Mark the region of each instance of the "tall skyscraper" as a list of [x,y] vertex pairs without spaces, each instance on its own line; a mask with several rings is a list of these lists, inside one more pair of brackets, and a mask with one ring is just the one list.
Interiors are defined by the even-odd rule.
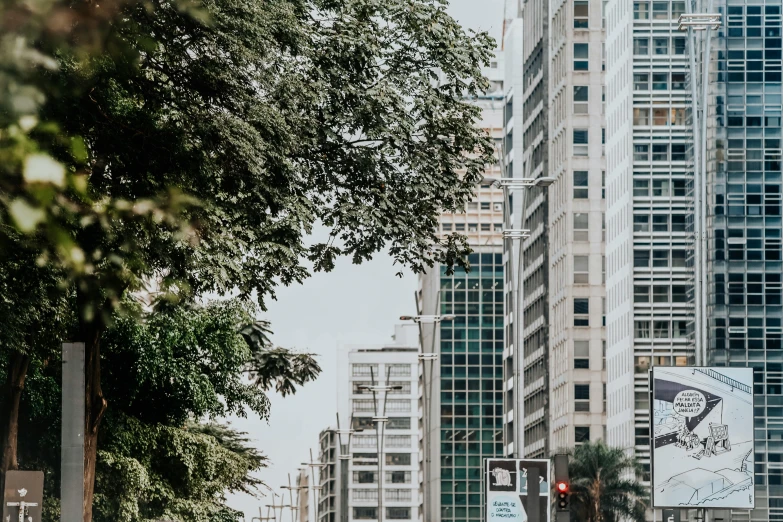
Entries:
[[647,2],[627,2],[615,0],[607,4],[607,119],[608,123],[607,168],[608,279],[607,283],[608,307],[608,441],[615,446],[634,449],[644,468],[644,482],[650,479],[649,383],[648,370],[652,365],[691,365],[695,363],[692,329],[694,306],[693,299],[694,207],[692,146],[692,123],[689,118],[690,94],[687,81],[689,64],[685,33],[678,31],[677,19],[685,10],[685,1]]
[[530,229],[531,237],[525,240],[522,268],[524,303],[523,337],[524,457],[543,457],[560,448],[568,448],[585,441],[604,438],[605,423],[605,267],[604,184],[606,165],[604,150],[604,40],[603,7],[601,1],[577,0],[565,2],[527,0],[523,5],[523,75],[521,93],[514,91],[513,100],[523,103],[521,126],[524,148],[521,172],[511,169],[514,176],[528,178],[551,177],[556,179],[550,189],[527,188],[522,211],[514,218],[521,228]]
[[[783,360],[781,349],[781,272],[781,18],[783,1],[719,0],[695,3],[694,12],[715,12],[723,15],[722,26],[713,32],[705,99],[701,99],[704,32],[700,33],[695,50],[689,48],[685,33],[677,31],[677,18],[688,10],[685,1],[637,1],[609,0],[607,33],[608,61],[608,230],[612,239],[608,247],[609,281],[609,441],[620,447],[634,447],[649,473],[649,413],[647,401],[647,369],[653,365],[687,366],[697,363],[755,368],[755,474],[756,508],[753,512],[715,513],[724,520],[783,520],[783,472],[779,466],[783,453],[776,427],[781,420]],[[706,285],[707,345],[702,355],[694,352],[694,249],[695,189],[706,182]],[[699,153],[701,139],[694,143],[692,104],[706,107],[707,178],[693,168],[694,152]],[[691,75],[689,59],[692,51],[699,70]],[[696,100],[690,93],[694,81]]]
[[[432,413],[422,432],[423,462],[427,463],[423,476],[421,518],[427,522],[479,522],[483,517],[482,459],[503,455],[503,270],[502,230],[503,226],[503,195],[499,188],[479,187],[475,198],[462,213],[441,215],[441,231],[445,234],[454,231],[465,232],[474,251],[470,256],[471,272],[457,269],[454,274],[447,274],[446,267],[436,266],[420,277],[419,308],[426,315],[448,314],[454,316],[453,320],[434,324],[423,324],[423,352],[433,350],[440,355],[434,362],[426,362],[423,367],[433,366],[433,379],[428,379],[421,393],[430,399],[422,414]],[[492,90],[473,102],[483,108],[481,125],[497,142],[503,138],[502,54],[498,55],[486,72],[492,82]],[[487,177],[502,177],[499,163],[488,168]]]
[[[781,252],[782,229],[781,214],[781,107],[783,91],[781,80],[781,19],[783,4],[781,0],[752,1],[713,0],[713,10],[723,14],[723,26],[714,34],[710,56],[707,106],[707,225],[708,239],[707,294],[708,340],[706,363],[754,368],[755,468],[756,509],[749,515],[752,522],[783,520],[783,353],[781,343],[783,312],[781,290],[783,271]],[[725,521],[748,520],[747,512],[731,513],[720,514]]]

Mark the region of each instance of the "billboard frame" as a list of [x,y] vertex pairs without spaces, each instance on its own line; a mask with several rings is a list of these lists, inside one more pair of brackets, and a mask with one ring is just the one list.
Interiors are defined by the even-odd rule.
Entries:
[[[648,370],[649,386],[649,408],[650,452],[650,481],[651,509],[666,509],[681,510],[685,509],[708,510],[751,510],[756,508],[755,495],[755,474],[752,464],[750,474],[751,479],[750,488],[750,506],[745,505],[739,506],[716,506],[708,504],[682,504],[670,505],[656,502],[656,494],[657,484],[655,478],[655,461],[656,455],[655,438],[655,385],[656,371],[674,373],[690,371],[693,376],[697,370],[708,376],[712,371],[719,374],[728,370],[734,371],[739,370],[745,370],[749,372],[749,381],[745,383],[737,382],[749,388],[747,392],[750,396],[750,402],[749,411],[751,424],[749,441],[744,441],[750,444],[750,450],[751,464],[754,463],[755,433],[752,422],[753,418],[754,391],[753,386],[753,367],[747,366],[738,367],[726,366],[653,366]],[[724,386],[729,384],[723,381]],[[729,380],[734,380],[725,376]]]

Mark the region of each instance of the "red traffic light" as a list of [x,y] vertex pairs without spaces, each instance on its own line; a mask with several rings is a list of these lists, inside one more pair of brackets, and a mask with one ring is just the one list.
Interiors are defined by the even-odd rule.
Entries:
[[568,484],[565,482],[558,482],[556,486],[558,491],[562,493],[563,493],[567,492],[568,488]]

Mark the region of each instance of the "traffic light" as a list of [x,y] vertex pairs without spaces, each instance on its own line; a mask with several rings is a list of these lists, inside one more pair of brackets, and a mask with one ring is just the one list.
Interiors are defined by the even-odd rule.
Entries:
[[569,498],[570,494],[568,482],[562,481],[556,483],[557,501],[557,511],[569,511]]
[[[570,482],[568,470],[568,456],[563,454],[554,455],[555,492],[557,496],[556,505],[556,511],[560,513],[569,513],[570,487]],[[564,520],[568,520],[568,515],[564,515]]]

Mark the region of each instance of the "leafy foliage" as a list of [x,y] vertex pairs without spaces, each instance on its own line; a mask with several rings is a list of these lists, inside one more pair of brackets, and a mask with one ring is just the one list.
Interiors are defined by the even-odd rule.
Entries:
[[[9,157],[0,177],[0,223],[15,224],[45,259],[59,262],[84,291],[92,287],[94,315],[107,299],[117,304],[125,288],[138,287],[145,277],[161,276],[175,293],[229,292],[237,287],[245,297],[255,292],[261,301],[279,285],[302,280],[308,273],[301,260],[310,259],[317,269],[331,269],[336,255],[349,255],[358,263],[388,245],[396,261],[419,271],[436,260],[459,261],[468,248],[458,235],[440,243],[434,234],[439,212],[464,207],[493,152],[489,138],[473,126],[479,110],[463,99],[486,88],[479,67],[488,60],[493,43],[485,34],[468,34],[446,14],[443,0],[204,0],[196,9],[182,0],[108,0],[99,6],[86,2],[67,13],[65,0],[48,0],[35,12],[13,3],[0,12],[14,20],[8,37],[19,36],[31,53],[33,40],[41,42],[35,51],[48,70],[14,62],[4,74],[8,84],[30,93],[1,124],[0,153]],[[327,244],[305,245],[304,237],[318,221],[332,229],[332,238]],[[47,12],[81,24],[48,24]]]
[[644,521],[647,506],[648,492],[637,479],[641,474],[641,467],[635,458],[630,456],[622,449],[609,447],[601,440],[594,442],[587,442],[578,446],[570,452],[569,473],[571,484],[571,511],[576,520],[588,522],[618,522],[622,520]]
[[96,480],[95,512],[94,519],[98,522],[131,522],[167,519],[191,522],[241,521],[241,514],[227,507],[224,496],[226,491],[244,491],[254,493],[260,482],[249,474],[265,465],[266,458],[250,448],[244,434],[222,425],[189,423],[183,427],[144,424],[133,418],[107,419],[109,436],[100,452]]
[[[241,491],[253,494],[264,485],[252,475],[266,464],[268,459],[252,448],[247,436],[214,420],[222,416],[252,412],[266,419],[270,413],[264,390],[281,387],[276,383],[287,382],[291,392],[321,371],[311,356],[273,347],[267,323],[252,321],[253,308],[238,299],[199,305],[167,305],[152,312],[130,302],[123,307],[135,313],[116,317],[103,337],[104,385],[110,403],[100,433],[93,520],[100,522],[142,522],[165,519],[187,522],[237,522],[242,516],[225,505],[225,491]],[[20,440],[20,463],[24,469],[46,470],[46,493],[45,520],[53,522],[59,517],[60,417],[60,359],[56,351],[48,361],[33,360],[24,396],[20,432],[28,435]],[[249,344],[242,332],[263,327],[264,343]],[[270,351],[275,364],[260,365],[256,359]],[[0,351],[0,368],[4,368],[9,353]],[[285,363],[286,354],[300,363]]]

